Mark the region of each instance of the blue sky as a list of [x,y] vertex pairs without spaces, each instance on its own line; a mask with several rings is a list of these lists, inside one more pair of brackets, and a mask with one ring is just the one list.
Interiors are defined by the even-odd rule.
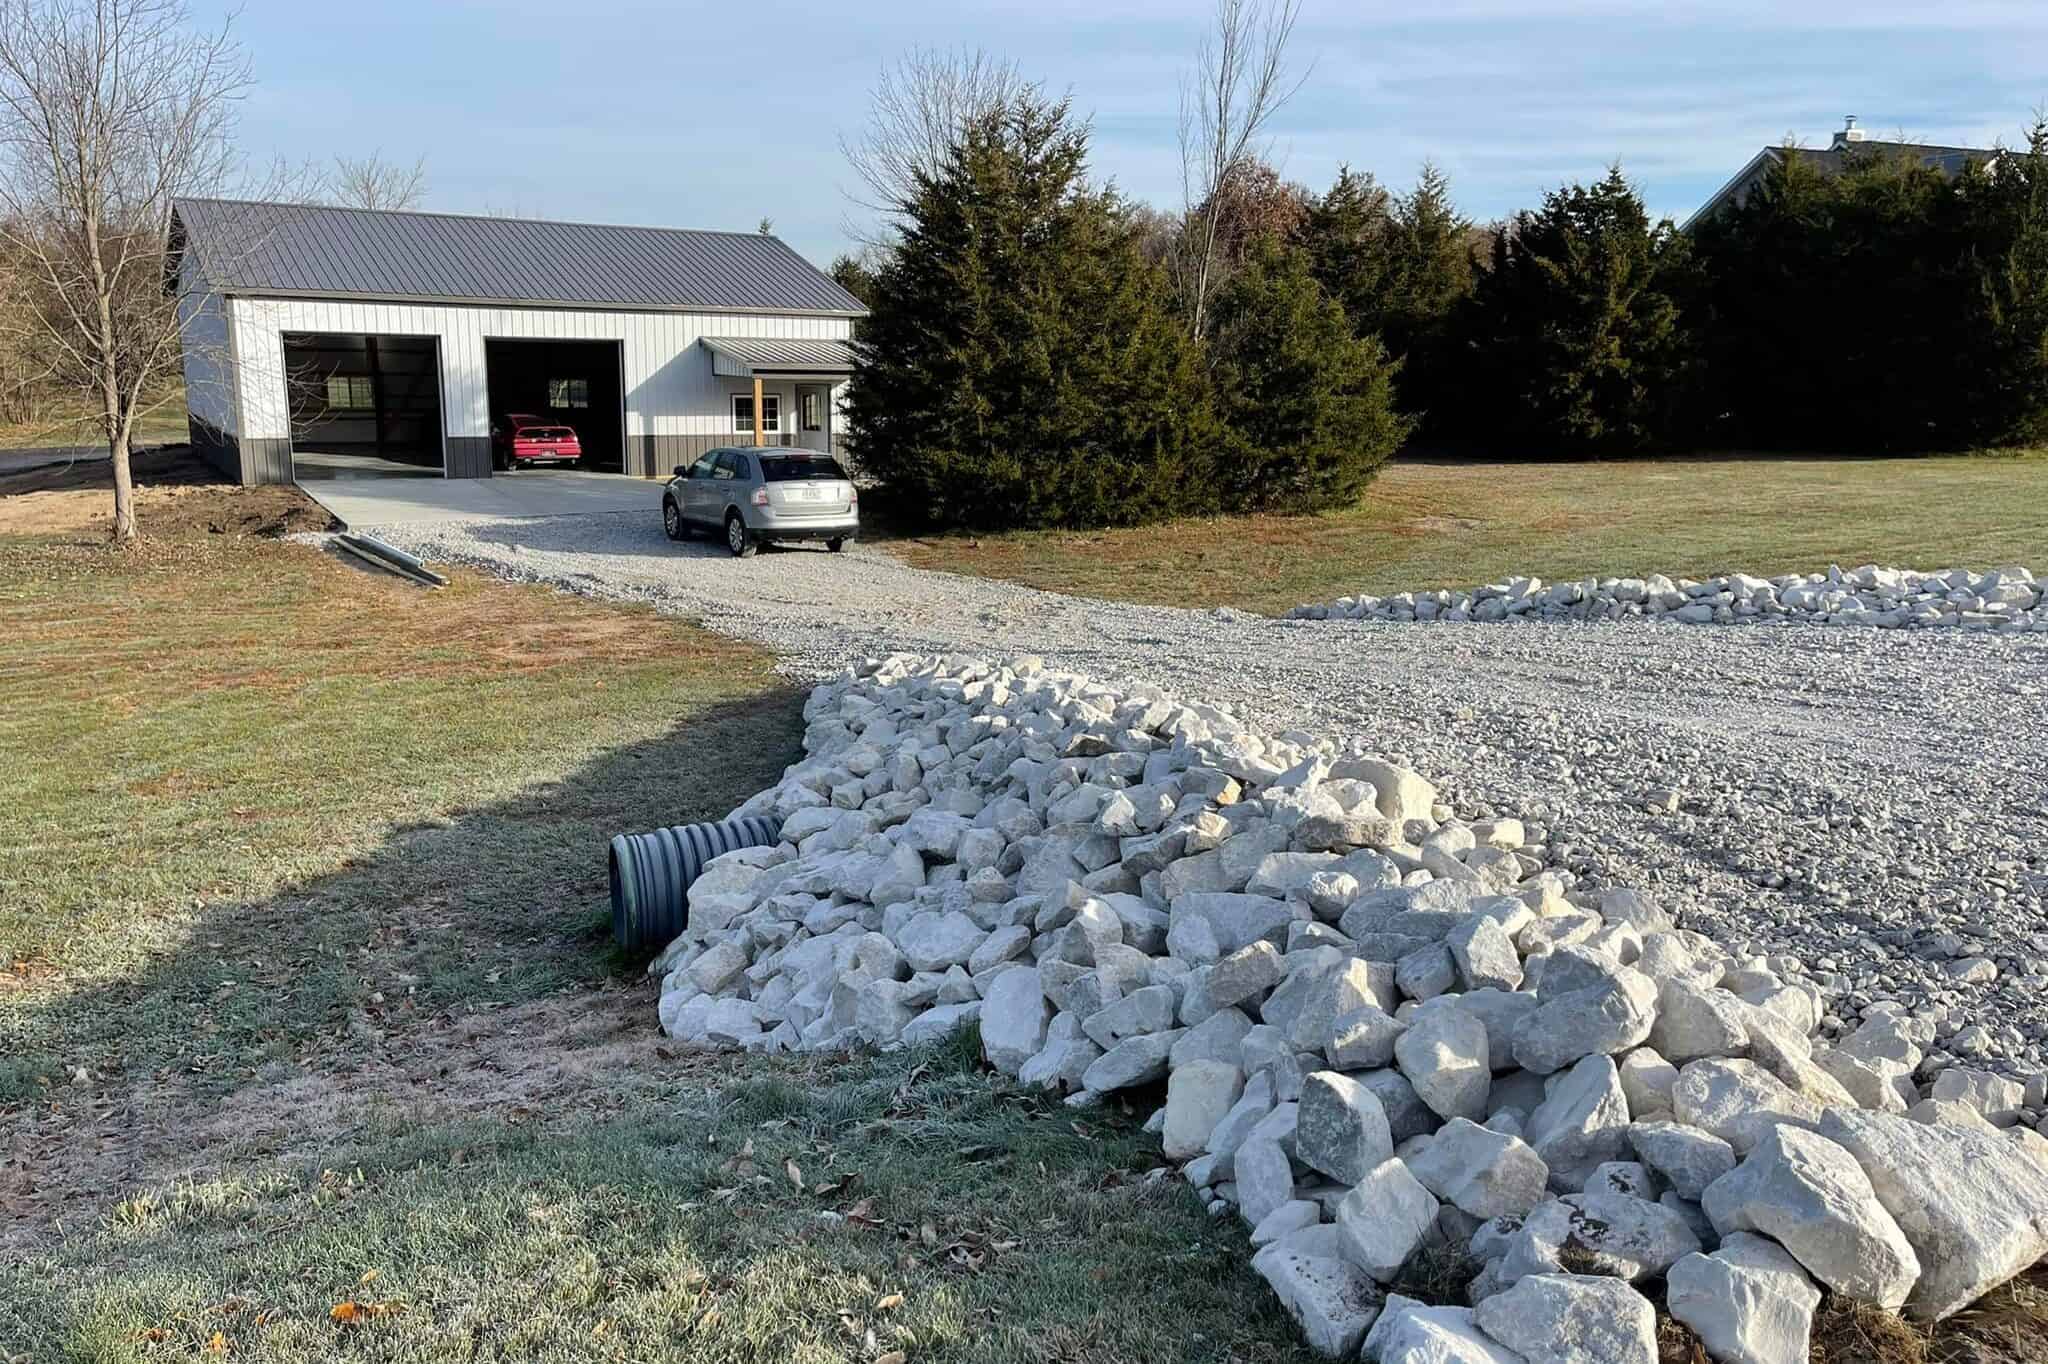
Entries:
[[[426,159],[431,209],[747,230],[765,215],[789,242],[821,264],[846,246],[851,210],[838,136],[858,129],[878,69],[913,45],[976,46],[1011,59],[1094,117],[1093,166],[1129,193],[1167,206],[1177,200],[1176,88],[1202,30],[1208,0],[866,0],[792,0],[654,5],[611,0],[350,0],[345,4],[250,0],[235,23],[260,79],[243,112],[242,137],[252,155],[323,159],[337,152]],[[1274,154],[1288,176],[1320,189],[1343,161],[1404,186],[1426,156],[1447,170],[1462,207],[1480,220],[1507,214],[1564,180],[1590,178],[1618,158],[1657,212],[1683,218],[1763,145],[1792,134],[1819,145],[1853,112],[1871,132],[1970,144],[2015,140],[2032,110],[2048,103],[2048,0],[1854,0],[1836,5],[1730,0],[1305,0],[1294,54],[1312,72],[1274,127]]]

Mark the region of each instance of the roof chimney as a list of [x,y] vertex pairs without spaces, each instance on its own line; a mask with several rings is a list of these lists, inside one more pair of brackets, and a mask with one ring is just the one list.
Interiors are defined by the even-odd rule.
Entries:
[[1831,149],[1840,149],[1848,144],[1864,141],[1866,134],[1856,126],[1856,115],[1848,115],[1845,119],[1845,128],[1834,135]]

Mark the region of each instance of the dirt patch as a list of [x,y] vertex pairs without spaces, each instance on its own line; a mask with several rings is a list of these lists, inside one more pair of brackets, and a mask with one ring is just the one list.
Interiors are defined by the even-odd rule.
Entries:
[[[137,490],[137,520],[145,537],[178,539],[201,535],[248,535],[274,537],[294,532],[334,528],[333,518],[297,488],[284,486],[242,487],[227,482],[185,445],[136,454],[130,463]],[[80,532],[105,534],[112,520],[112,473],[104,460],[45,466],[0,478],[0,533],[47,535]]]
[[251,1082],[221,1103],[196,1099],[174,1074],[141,1077],[118,1088],[92,1089],[82,1083],[56,1086],[46,1101],[0,1125],[0,1249],[27,1251],[65,1224],[76,1226],[126,1199],[179,1180],[209,1178],[231,1162],[260,1157],[298,1165],[357,1146],[366,1122],[414,1128],[466,1118],[494,1119],[510,1125],[547,1124],[606,1115],[652,1091],[692,1079],[732,1073],[735,1057],[674,1050],[658,1032],[649,988],[620,985],[460,1016],[444,1014],[382,1038],[361,1018],[348,1045]]

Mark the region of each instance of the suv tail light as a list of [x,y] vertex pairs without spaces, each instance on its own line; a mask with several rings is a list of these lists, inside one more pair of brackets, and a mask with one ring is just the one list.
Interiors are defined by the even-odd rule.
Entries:
[[858,502],[857,488],[850,484],[848,486],[848,502],[850,506],[857,506]]
[[749,499],[753,506],[764,507],[768,506],[770,501],[768,491],[765,486],[758,486],[752,492]]

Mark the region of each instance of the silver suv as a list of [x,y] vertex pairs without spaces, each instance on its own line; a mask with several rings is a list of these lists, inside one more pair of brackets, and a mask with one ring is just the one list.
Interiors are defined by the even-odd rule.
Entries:
[[859,531],[857,493],[843,468],[827,454],[798,448],[749,446],[712,449],[690,466],[677,466],[663,494],[663,524],[670,539],[682,540],[699,531],[721,533],[734,557],[751,557],[762,543],[820,539],[835,553]]

